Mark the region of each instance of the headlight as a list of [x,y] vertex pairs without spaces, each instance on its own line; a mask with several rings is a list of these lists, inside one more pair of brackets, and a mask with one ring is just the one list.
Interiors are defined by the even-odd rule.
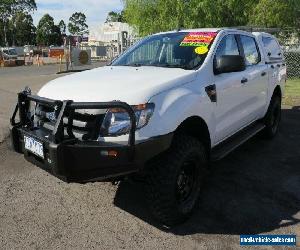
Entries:
[[[130,118],[128,113],[121,109],[109,109],[106,114],[100,132],[100,136],[104,137],[105,136],[116,136],[123,135],[129,133],[131,127]],[[153,103],[144,104],[140,105],[132,106],[135,112],[137,130],[147,125],[150,119],[153,114],[155,105]]]

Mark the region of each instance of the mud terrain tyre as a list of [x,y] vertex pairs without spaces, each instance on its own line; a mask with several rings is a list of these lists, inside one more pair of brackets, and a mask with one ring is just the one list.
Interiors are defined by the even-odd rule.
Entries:
[[272,97],[267,113],[264,119],[264,123],[266,126],[262,133],[263,138],[268,139],[273,139],[276,135],[278,132],[281,119],[281,98],[278,96],[276,95]]
[[204,176],[207,172],[207,156],[206,151],[202,143],[193,137],[185,135],[176,135],[170,150],[154,162],[153,162],[149,172],[147,184],[147,192],[149,205],[153,215],[156,219],[164,225],[169,227],[184,222],[193,212],[197,205],[200,194],[200,189],[202,185]]

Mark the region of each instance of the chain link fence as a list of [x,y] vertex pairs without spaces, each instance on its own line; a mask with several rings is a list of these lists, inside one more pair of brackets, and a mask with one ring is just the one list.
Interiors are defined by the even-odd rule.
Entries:
[[300,43],[296,44],[289,45],[284,47],[284,54],[286,62],[287,68],[287,75],[289,79],[298,78],[300,78]]
[[143,38],[131,37],[130,38],[119,41],[117,40],[109,42],[111,43],[105,42],[99,42],[99,44],[94,44],[82,43],[79,47],[83,50],[91,50],[91,54],[92,60],[103,61],[109,61],[115,58],[125,51],[127,49]]
[[279,40],[279,41],[282,48],[284,52],[284,56],[286,61],[287,69],[287,75],[289,79],[300,78],[300,29],[264,29],[266,30],[261,30],[272,34]]

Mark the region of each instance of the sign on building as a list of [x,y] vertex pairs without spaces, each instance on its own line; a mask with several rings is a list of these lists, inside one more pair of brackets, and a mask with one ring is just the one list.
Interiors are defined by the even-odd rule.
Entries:
[[72,55],[71,57],[72,63],[74,66],[78,66],[89,65],[91,64],[91,50],[83,50],[76,48],[75,47],[72,51]]

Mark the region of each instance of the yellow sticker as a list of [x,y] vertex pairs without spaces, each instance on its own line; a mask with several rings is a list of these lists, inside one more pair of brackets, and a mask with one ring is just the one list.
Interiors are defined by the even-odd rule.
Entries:
[[198,47],[195,49],[195,53],[200,55],[205,54],[208,52],[208,47],[204,46],[200,46],[202,47]]

